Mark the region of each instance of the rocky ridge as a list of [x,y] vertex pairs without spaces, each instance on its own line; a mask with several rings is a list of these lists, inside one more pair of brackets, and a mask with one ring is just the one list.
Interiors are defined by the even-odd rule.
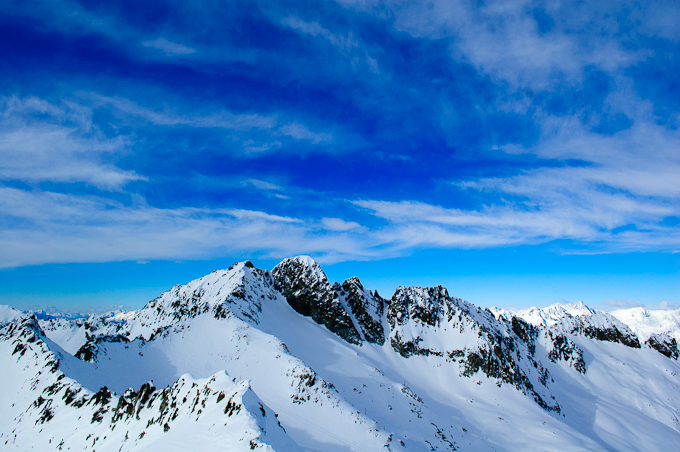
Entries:
[[[484,310],[453,296],[443,287],[399,287],[389,300],[367,289],[356,277],[331,285],[321,267],[310,258],[301,256],[284,260],[271,271],[256,269],[248,260],[171,289],[131,315],[106,318],[94,316],[79,320],[49,319],[13,315],[0,330],[0,342],[14,342],[25,336],[11,356],[19,363],[33,342],[44,351],[44,367],[63,381],[70,381],[59,368],[74,376],[99,368],[105,378],[110,360],[123,359],[149,363],[148,370],[140,369],[140,375],[154,375],[154,356],[172,359],[165,367],[171,370],[180,364],[218,358],[216,366],[230,369],[230,374],[262,369],[253,375],[255,392],[281,413],[297,435],[326,416],[336,416],[330,424],[352,426],[370,444],[390,450],[456,450],[472,429],[445,425],[450,416],[437,413],[437,398],[423,393],[425,387],[413,380],[394,386],[402,367],[430,368],[433,375],[445,376],[468,392],[466,380],[478,385],[493,383],[491,393],[508,386],[551,416],[573,416],[573,407],[560,388],[564,379],[588,378],[591,360],[585,351],[593,341],[633,350],[655,349],[665,359],[678,360],[677,343],[663,335],[650,335],[644,342],[623,323],[609,315],[578,304],[515,313],[499,310]],[[51,423],[52,407],[62,407],[55,394],[72,409],[72,392],[87,395],[86,399],[109,397],[104,410],[114,426],[119,421],[135,423],[169,418],[157,402],[165,397],[184,407],[186,381],[215,397],[215,404],[222,402],[215,381],[227,379],[214,367],[205,367],[214,380],[186,377],[161,382],[162,390],[145,383],[118,395],[108,389],[90,389],[59,384],[36,398],[30,415]],[[327,353],[341,353],[341,362],[359,360],[346,369],[365,374],[362,386],[344,377],[344,370],[329,370],[333,364],[321,356]],[[183,347],[184,338],[197,337],[204,346],[191,352],[196,356],[173,358],[167,352]],[[333,435],[325,426],[320,434],[348,450],[371,450]],[[150,432],[135,426],[136,443],[108,439],[108,443],[132,448]],[[419,426],[417,433],[386,428],[389,422]],[[383,400],[388,411],[372,413],[377,399]],[[381,368],[389,362],[402,363],[386,374]],[[252,428],[254,445],[266,434]],[[312,346],[321,351],[319,356],[305,352]],[[295,316],[306,317],[313,322],[298,323]],[[382,430],[374,419],[384,419]],[[326,352],[323,343],[335,344]],[[292,441],[306,441],[298,435]]]

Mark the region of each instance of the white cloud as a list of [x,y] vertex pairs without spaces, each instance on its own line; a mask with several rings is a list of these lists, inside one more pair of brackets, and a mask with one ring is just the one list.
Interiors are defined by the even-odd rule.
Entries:
[[[485,2],[481,5],[474,2],[455,2],[444,0],[435,0],[427,2],[397,2],[337,0],[346,7],[365,11],[392,23],[397,31],[409,33],[414,37],[450,41],[453,58],[471,63],[480,71],[490,75],[497,82],[506,82],[516,89],[530,87],[535,90],[553,89],[559,81],[580,82],[585,67],[593,67],[611,72],[627,67],[646,57],[646,53],[621,43],[627,39],[633,40],[632,31],[620,29],[618,19],[628,13],[637,24],[631,29],[645,31],[650,34],[670,32],[672,22],[662,12],[674,9],[666,7],[649,7],[646,16],[635,13],[636,8],[617,2],[605,3],[583,2],[577,5],[572,2],[551,2],[538,4],[523,0],[505,0]],[[554,25],[550,30],[541,30],[531,11],[539,7]]]
[[235,114],[227,111],[223,111],[206,116],[194,115],[181,115],[170,112],[158,112],[152,109],[141,106],[125,98],[107,97],[96,94],[89,95],[98,106],[109,105],[121,113],[140,118],[153,124],[165,126],[184,125],[203,128],[221,128],[240,131],[247,131],[253,129],[273,129],[278,123],[276,116],[270,115],[248,114]]
[[377,60],[370,55],[363,44],[356,39],[351,31],[344,33],[335,33],[323,27],[320,23],[315,21],[309,22],[297,17],[289,16],[280,20],[281,23],[301,33],[315,37],[319,37],[327,41],[339,51],[347,57],[354,71],[358,71],[366,69],[375,75],[380,74],[380,69]]
[[274,190],[278,191],[282,190],[282,187],[272,183],[260,180],[254,179],[249,179],[242,181],[242,185],[247,186],[252,186],[259,189],[264,190]]
[[[126,115],[137,117],[156,125],[167,126],[180,125],[199,128],[220,128],[235,131],[247,132],[253,130],[259,130],[268,132],[270,136],[280,137],[285,136],[301,141],[308,141],[314,144],[323,143],[330,143],[334,140],[331,134],[311,131],[307,126],[298,122],[282,123],[276,115],[244,114],[237,114],[226,111],[217,112],[207,116],[195,115],[182,115],[171,112],[160,112],[144,107],[124,98],[106,97],[95,94],[90,95],[96,105],[107,105]],[[260,153],[282,146],[282,142],[277,140],[258,142],[248,139],[243,141],[244,150],[248,153]]]
[[303,224],[302,220],[295,218],[281,216],[268,214],[260,211],[253,211],[241,209],[226,209],[222,210],[215,210],[211,212],[229,215],[241,220],[262,220],[273,223],[294,223]]
[[360,224],[355,222],[346,221],[340,218],[322,218],[321,222],[325,229],[333,231],[347,231],[362,228]]
[[310,131],[304,124],[294,123],[283,125],[279,130],[279,132],[284,135],[289,136],[297,140],[304,140],[309,141],[314,144],[317,144],[321,142],[332,143],[332,135],[327,133],[317,133]]
[[281,23],[290,27],[302,33],[311,35],[315,37],[320,36],[326,39],[334,46],[345,51],[350,49],[359,47],[358,43],[354,38],[352,33],[350,32],[345,35],[334,33],[323,27],[317,22],[308,22],[296,17],[288,17],[281,20]]
[[674,303],[666,301],[662,301],[657,304],[644,304],[635,300],[625,300],[609,299],[602,302],[602,308],[606,311],[610,312],[622,309],[626,309],[640,307],[650,310],[675,310],[680,309],[680,303]]
[[91,113],[81,107],[69,104],[63,107],[35,98],[20,99],[16,97],[0,100],[0,104],[0,179],[17,180],[31,183],[46,182],[84,182],[103,189],[118,190],[130,181],[145,179],[133,171],[127,171],[105,162],[106,157],[124,153],[126,143],[122,137],[109,138],[97,133],[93,128],[89,117]]
[[478,247],[545,242],[564,238],[580,244],[584,249],[569,252],[585,253],[639,250],[673,251],[680,249],[680,229],[664,224],[664,218],[680,216],[680,185],[677,181],[680,170],[680,132],[659,126],[640,117],[630,128],[608,136],[593,133],[576,118],[558,118],[546,116],[538,118],[543,127],[543,134],[535,145],[525,149],[511,148],[512,152],[524,152],[548,159],[575,159],[583,161],[583,165],[532,169],[511,176],[454,182],[461,189],[483,191],[488,200],[485,206],[477,210],[445,208],[414,201],[389,202],[377,200],[354,201],[356,205],[389,222],[377,233],[382,241],[397,247],[433,246]]
[[146,41],[142,42],[143,46],[148,47],[154,48],[163,51],[167,55],[171,56],[178,55],[188,55],[192,54],[196,52],[196,50],[190,47],[185,46],[181,44],[175,43],[168,41],[164,38],[158,38],[158,39]]
[[602,302],[602,305],[613,310],[617,309],[621,309],[637,307],[644,307],[643,303],[635,300],[624,300],[610,299]]
[[368,247],[362,235],[352,235],[342,231],[319,231],[315,223],[300,219],[241,209],[202,209],[192,208],[162,209],[146,206],[128,207],[116,202],[98,197],[88,197],[36,191],[28,191],[0,186],[0,217],[4,219],[0,229],[0,268],[63,262],[103,262],[123,260],[142,261],[156,259],[203,259],[238,252],[244,252],[277,258],[303,253],[313,255],[322,262],[371,258],[380,255]]

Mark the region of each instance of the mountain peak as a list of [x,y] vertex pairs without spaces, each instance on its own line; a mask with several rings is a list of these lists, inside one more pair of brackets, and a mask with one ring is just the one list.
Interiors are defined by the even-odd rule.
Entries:
[[298,256],[285,259],[274,268],[271,273],[275,288],[281,292],[286,298],[291,307],[301,314],[312,318],[316,323],[324,325],[331,331],[351,343],[361,343],[361,337],[354,324],[320,266],[310,256]]
[[563,305],[563,307],[567,312],[573,316],[584,315],[591,315],[596,313],[596,310],[589,307],[582,301],[576,301]]
[[326,276],[321,267],[312,257],[305,255],[299,255],[282,260],[272,271],[274,272],[277,269],[293,267],[300,269],[299,273],[303,273],[318,280],[328,281]]
[[[106,448],[162,448],[200,433],[234,439],[228,450],[300,450],[293,442],[308,450],[365,450],[454,451],[467,444],[472,451],[507,443],[506,451],[532,449],[526,443],[510,444],[507,431],[523,431],[523,437],[551,438],[538,448],[555,449],[622,450],[621,442],[607,443],[623,431],[610,421],[614,415],[628,421],[631,450],[667,450],[677,438],[657,448],[656,438],[677,424],[678,340],[666,331],[676,323],[678,311],[625,313],[651,332],[644,342],[613,316],[579,302],[515,312],[483,309],[450,294],[446,287],[399,287],[391,299],[383,299],[355,277],[331,285],[320,266],[308,255],[285,259],[271,271],[259,269],[246,260],[171,289],[132,314],[74,319],[43,319],[25,314],[0,326],[0,363],[10,369],[8,382],[0,393],[0,415],[16,421],[0,427],[1,441],[28,447],[39,449],[79,447],[87,442]],[[605,431],[593,441],[582,434],[584,411],[605,406],[612,412],[588,432]],[[0,305],[0,318],[16,316],[16,311]],[[79,427],[72,432],[60,428],[71,422]],[[274,409],[291,436],[287,438]]]

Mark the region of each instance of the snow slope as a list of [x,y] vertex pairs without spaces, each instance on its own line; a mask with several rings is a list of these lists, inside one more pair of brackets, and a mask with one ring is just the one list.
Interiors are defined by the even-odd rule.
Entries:
[[[364,288],[357,277],[331,286],[321,268],[309,257],[288,258],[271,271],[257,269],[247,261],[171,289],[139,310],[127,315],[70,320],[17,319],[0,329],[0,360],[10,371],[3,380],[0,441],[21,448],[57,448],[61,440],[82,449],[96,438],[97,449],[180,448],[179,432],[200,450],[217,449],[222,437],[235,449],[254,444],[275,450],[339,451],[522,450],[672,450],[680,441],[680,364],[647,344],[615,317],[577,304],[524,315],[481,309],[449,294],[445,288],[400,287],[389,301]],[[233,422],[225,418],[230,397],[242,406]],[[77,408],[67,394],[77,389],[85,401]],[[103,410],[103,421],[91,421],[95,413]],[[44,416],[48,398],[53,417]],[[110,391],[106,404],[97,401]]]
[[62,360],[68,361],[62,350],[43,335],[34,317],[7,325],[0,330],[0,354],[3,366],[3,390],[0,394],[0,443],[8,450],[47,449],[70,450],[128,450],[172,451],[225,449],[237,451],[253,449],[291,451],[301,450],[285,433],[279,424],[273,411],[259,400],[250,389],[247,381],[237,381],[221,371],[207,378],[194,378],[186,373],[162,390],[156,389],[151,382],[143,384],[136,390],[128,389],[119,396],[110,392],[105,386],[94,393],[61,372]]

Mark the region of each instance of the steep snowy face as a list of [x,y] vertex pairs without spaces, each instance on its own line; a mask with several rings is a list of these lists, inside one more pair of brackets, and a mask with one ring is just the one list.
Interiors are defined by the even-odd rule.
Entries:
[[511,324],[497,320],[489,311],[484,311],[458,298],[450,297],[445,287],[437,286],[432,288],[410,287],[399,287],[390,301],[387,310],[387,319],[390,329],[389,336],[390,346],[403,357],[415,355],[436,356],[447,362],[459,363],[460,376],[470,377],[480,371],[489,377],[511,385],[532,396],[541,407],[559,412],[560,407],[546,386],[551,378],[549,372],[537,358],[535,342],[537,331],[524,322],[517,320]]
[[565,317],[550,327],[550,330],[568,334],[580,334],[584,336],[602,341],[617,342],[635,348],[641,348],[640,342],[636,335],[625,325],[612,316],[604,312],[597,312],[591,315],[569,316]]
[[[305,449],[329,452],[463,450],[673,450],[680,439],[679,362],[673,358],[678,345],[651,334],[643,346],[632,346],[625,325],[580,303],[534,310],[535,323],[505,310],[484,310],[453,296],[443,287],[400,287],[389,301],[364,287],[357,277],[331,286],[322,270],[310,257],[287,258],[270,273],[244,261],[168,291],[136,312],[74,320],[40,319],[22,314],[0,328],[0,358],[3,369],[0,396],[0,443],[22,449],[137,450],[299,450],[290,438]],[[288,434],[278,427],[278,418]]]
[[576,302],[565,305],[555,304],[543,309],[534,307],[513,312],[494,307],[493,312],[497,318],[509,318],[516,316],[533,325],[541,327],[547,337],[552,341],[555,352],[552,356],[565,356],[566,351],[578,361],[578,350],[573,348],[569,343],[568,335],[580,335],[602,341],[620,343],[633,348],[640,348],[644,345],[670,358],[680,359],[680,351],[678,344],[680,337],[680,310],[672,311],[649,311],[643,308],[634,308],[615,311],[611,313],[593,309],[580,302]]
[[219,270],[184,285],[178,285],[150,302],[135,315],[134,319],[126,322],[126,336],[129,340],[140,336],[148,340],[156,334],[162,334],[167,328],[180,327],[185,322],[202,314],[209,314],[217,318],[225,318],[232,315],[249,323],[258,324],[263,302],[275,299],[278,295],[271,283],[268,272],[254,267],[249,261],[236,263],[226,270]]
[[78,358],[88,362],[96,361],[98,351],[103,344],[115,342],[129,343],[135,340],[151,340],[174,331],[182,331],[190,321],[200,315],[209,315],[218,319],[234,316],[249,323],[258,324],[263,302],[274,300],[281,296],[273,286],[268,272],[254,267],[249,261],[236,263],[226,270],[219,270],[184,285],[177,285],[132,314],[118,315],[110,317],[93,317],[69,321],[61,319],[40,320],[40,324],[50,339]]
[[302,315],[310,317],[317,323],[325,326],[331,331],[351,343],[357,344],[361,342],[361,337],[354,324],[320,266],[308,256],[298,256],[283,260],[271,272],[275,287],[285,296],[290,306]]
[[549,327],[561,321],[566,317],[571,317],[588,316],[596,314],[596,311],[590,308],[581,301],[565,304],[556,303],[545,308],[539,308],[533,307],[525,310],[521,310],[514,312],[505,311],[501,309],[494,308],[494,311],[500,314],[505,314],[507,318],[515,315],[522,318],[529,323],[536,326]]

